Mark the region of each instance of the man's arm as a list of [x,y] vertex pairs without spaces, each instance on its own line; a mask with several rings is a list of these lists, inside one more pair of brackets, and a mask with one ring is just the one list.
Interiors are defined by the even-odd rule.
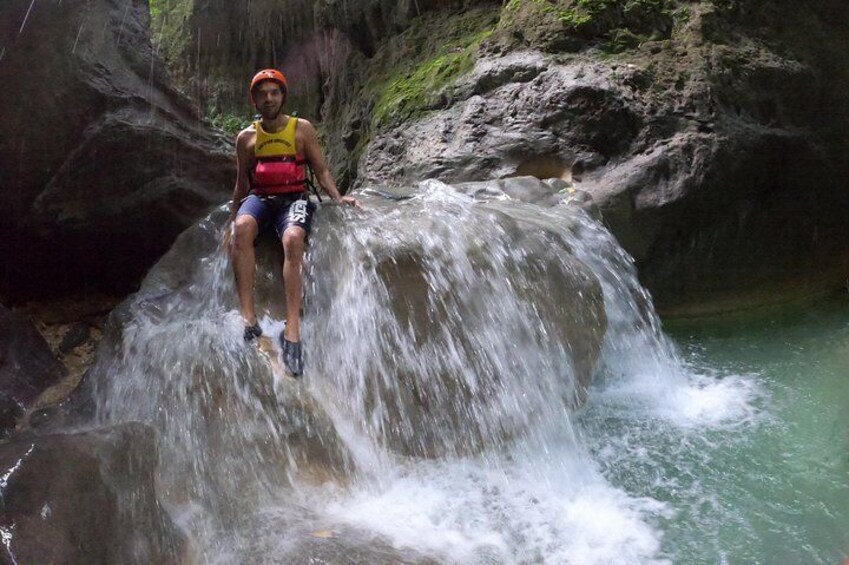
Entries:
[[350,205],[358,207],[362,207],[356,198],[349,196],[342,196],[339,192],[331,173],[324,160],[318,141],[317,133],[313,125],[307,120],[299,119],[298,127],[303,129],[305,143],[303,149],[305,158],[315,173],[318,181],[321,186],[331,197],[336,202]]
[[238,136],[236,142],[236,160],[237,176],[230,208],[230,213],[229,222],[235,219],[241,201],[248,193],[250,189],[249,175],[249,171],[251,156],[248,150],[248,143],[251,133],[249,129],[244,129]]

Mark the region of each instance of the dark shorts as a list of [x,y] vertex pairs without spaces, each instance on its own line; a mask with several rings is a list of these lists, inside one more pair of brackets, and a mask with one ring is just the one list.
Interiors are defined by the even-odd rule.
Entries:
[[309,237],[311,230],[312,219],[316,206],[305,194],[286,195],[262,197],[252,194],[243,200],[237,213],[237,217],[246,214],[251,216],[257,221],[260,233],[272,224],[281,238],[285,230],[291,226],[301,227]]

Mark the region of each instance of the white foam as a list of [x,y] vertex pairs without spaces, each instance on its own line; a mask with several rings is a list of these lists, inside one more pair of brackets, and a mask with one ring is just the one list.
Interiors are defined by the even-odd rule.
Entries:
[[660,418],[674,425],[684,428],[722,428],[733,427],[754,423],[759,413],[758,406],[767,393],[758,385],[756,374],[720,376],[716,374],[685,373],[683,368],[679,370],[668,370],[651,374],[637,373],[609,384],[591,395],[592,402],[625,406],[642,416]]
[[651,517],[667,513],[666,506],[649,498],[634,498],[609,484],[589,466],[585,457],[565,453],[557,455],[573,462],[566,466],[556,464],[542,470],[538,465],[500,461],[479,461],[418,463],[414,469],[399,475],[380,488],[359,490],[325,503],[324,511],[329,520],[374,532],[399,549],[409,549],[451,563],[499,562],[504,563],[532,562],[593,564],[664,563],[658,556],[661,534],[650,523]]

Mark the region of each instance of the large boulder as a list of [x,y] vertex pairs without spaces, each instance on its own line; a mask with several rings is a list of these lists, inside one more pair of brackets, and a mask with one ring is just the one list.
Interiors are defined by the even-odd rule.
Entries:
[[186,556],[186,540],[158,502],[154,479],[157,460],[152,429],[140,424],[127,425],[85,432],[19,438],[0,447],[0,468],[4,469],[0,526],[4,530],[3,563],[182,563]]
[[[56,418],[70,424],[89,419],[112,423],[139,421],[150,423],[158,432],[158,446],[164,461],[158,477],[173,502],[182,504],[187,499],[200,500],[215,515],[226,516],[253,503],[250,494],[264,488],[281,489],[296,479],[319,482],[331,477],[343,481],[355,467],[320,399],[308,393],[300,383],[277,372],[274,345],[277,330],[266,324],[267,339],[262,350],[244,344],[229,261],[219,246],[228,211],[221,207],[205,219],[184,232],[145,277],[139,290],[111,312],[93,363],[81,383]],[[262,315],[270,305],[278,317],[282,313],[281,288],[275,278],[279,263],[273,241],[266,241],[260,248],[259,294]]]
[[522,182],[455,187],[427,183],[404,195],[413,197],[399,201],[366,197],[367,209],[344,227],[336,221],[320,226],[320,239],[310,257],[310,299],[307,313],[312,370],[330,384],[324,394],[379,443],[406,455],[433,457],[472,453],[505,444],[537,431],[533,421],[557,421],[566,410],[581,404],[594,374],[607,323],[600,281],[572,250],[576,237],[570,228],[572,210],[563,206],[550,218],[505,197],[525,195],[529,201],[553,200],[558,190],[533,179],[539,187]]
[[[273,375],[270,360],[243,343],[229,263],[218,247],[225,215],[222,210],[183,234],[145,279],[140,292],[114,311],[97,359],[75,399],[91,398],[99,416],[109,421],[128,419],[157,422],[174,481],[191,481],[194,473],[219,482],[216,497],[238,492],[243,473],[254,473],[257,484],[288,483],[287,475],[346,477],[354,468],[335,423],[341,413],[379,444],[408,455],[435,456],[479,451],[533,430],[532,420],[546,413],[553,419],[582,402],[594,373],[605,334],[606,316],[601,287],[594,273],[573,253],[568,206],[549,219],[504,202],[504,197],[553,205],[565,200],[558,187],[529,180],[454,188],[440,184],[410,189],[416,197],[399,201],[364,194],[365,211],[320,206],[310,243],[303,331],[307,369],[301,384]],[[283,304],[279,264],[279,243],[270,237],[259,244],[256,301],[260,321],[270,337],[277,337]]]
[[23,316],[0,305],[0,436],[15,426],[18,419],[44,390],[55,383],[65,375],[65,368],[55,357],[44,339],[30,321]]
[[3,266],[0,285],[7,296],[18,297],[85,286],[124,291],[136,285],[144,273],[182,231],[214,203],[224,201],[232,185],[232,160],[227,142],[205,126],[194,106],[167,85],[162,65],[150,45],[148,3],[129,0],[70,0],[58,3],[35,3],[25,0],[11,0],[0,5],[0,42],[3,46],[0,67],[0,127],[5,132],[0,142],[0,256]]

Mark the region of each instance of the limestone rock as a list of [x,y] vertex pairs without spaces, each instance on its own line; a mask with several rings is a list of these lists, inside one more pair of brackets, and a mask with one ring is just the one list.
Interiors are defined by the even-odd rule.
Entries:
[[536,179],[481,185],[423,186],[402,200],[364,197],[368,211],[356,218],[357,227],[344,237],[334,228],[316,248],[310,264],[326,266],[311,286],[310,337],[322,353],[315,368],[335,384],[331,389],[340,396],[340,410],[349,411],[375,440],[402,454],[428,457],[479,452],[530,432],[532,417],[547,418],[582,403],[593,377],[607,322],[600,282],[570,249],[568,214],[554,222],[503,198],[563,199],[552,187]]
[[[362,184],[407,183],[425,178],[455,182],[494,180],[516,176],[559,177],[593,198],[618,240],[637,261],[641,278],[663,313],[684,315],[701,314],[793,299],[840,287],[849,272],[849,193],[846,137],[835,133],[849,122],[847,98],[836,96],[848,79],[837,45],[849,45],[837,32],[846,16],[835,16],[830,4],[804,14],[803,23],[813,36],[804,41],[769,25],[768,14],[792,7],[754,6],[737,15],[697,2],[678,15],[686,24],[672,30],[669,42],[648,41],[617,59],[603,60],[592,51],[568,56],[482,47],[472,71],[446,86],[445,103],[400,123],[387,123],[373,133],[356,167]],[[780,51],[758,35],[786,39],[788,48]],[[815,40],[829,49],[813,49]]]
[[377,48],[388,36],[396,34],[406,28],[412,19],[426,12],[439,10],[448,11],[459,11],[478,4],[499,4],[499,0],[403,0],[399,1],[381,0],[374,2],[352,2],[345,0],[322,0],[316,3],[316,13],[319,20],[326,26],[343,32],[361,53],[371,56]]

